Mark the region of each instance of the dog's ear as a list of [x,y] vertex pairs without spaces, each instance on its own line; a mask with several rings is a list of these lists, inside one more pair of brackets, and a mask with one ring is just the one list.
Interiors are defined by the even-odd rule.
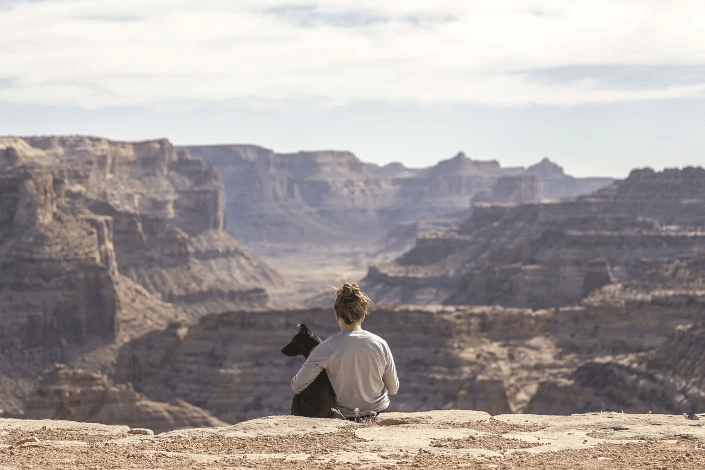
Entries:
[[298,325],[299,331],[301,333],[308,333],[309,331],[308,327],[304,324],[303,323]]

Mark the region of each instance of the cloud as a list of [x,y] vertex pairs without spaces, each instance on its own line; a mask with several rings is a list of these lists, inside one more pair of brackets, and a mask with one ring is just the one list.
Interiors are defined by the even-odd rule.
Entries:
[[290,5],[269,8],[266,12],[280,19],[296,26],[305,27],[314,27],[322,25],[329,25],[341,27],[350,27],[352,28],[368,26],[380,23],[386,23],[392,19],[388,16],[371,12],[358,11],[336,12],[327,12],[322,10],[316,5]]
[[7,88],[11,88],[15,86],[16,86],[16,79],[15,79],[11,77],[0,77],[0,89]]
[[156,0],[54,0],[27,2],[0,0],[0,6],[13,5],[0,11],[0,25],[4,46],[0,51],[3,76],[13,77],[12,86],[0,86],[0,100],[91,107],[147,104],[177,100],[276,102],[295,101],[318,107],[335,106],[357,101],[378,100],[424,103],[477,103],[500,107],[536,104],[569,105],[701,97],[705,89],[705,33],[698,20],[705,15],[705,5],[695,1],[618,0],[510,1],[410,0],[403,2],[382,2],[378,0],[322,0],[306,4],[267,0],[216,1]]
[[293,4],[289,5],[270,7],[265,12],[281,20],[296,26],[309,28],[323,26],[330,26],[348,28],[362,28],[392,22],[407,23],[415,25],[431,25],[437,23],[445,23],[458,20],[455,16],[450,14],[418,13],[408,13],[396,16],[389,14],[366,10],[326,10],[315,4]]
[[561,84],[586,82],[593,83],[599,88],[608,89],[627,89],[631,90],[660,89],[677,86],[697,86],[705,83],[705,64],[675,64],[653,65],[623,64],[601,64],[599,65],[583,65],[563,66],[525,71],[519,71],[518,74],[533,82],[556,86]]
[[109,22],[129,22],[138,21],[144,18],[143,17],[130,15],[83,15],[75,18],[81,20]]

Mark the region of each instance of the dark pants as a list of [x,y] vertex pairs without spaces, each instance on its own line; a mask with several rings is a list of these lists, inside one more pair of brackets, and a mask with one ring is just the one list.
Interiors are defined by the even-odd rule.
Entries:
[[371,413],[363,415],[360,415],[356,417],[347,417],[346,420],[351,421],[353,421],[359,423],[370,420],[375,420],[378,415],[382,413],[389,412],[390,412],[390,408],[388,405],[388,407],[384,409],[377,412],[376,411],[376,415]]

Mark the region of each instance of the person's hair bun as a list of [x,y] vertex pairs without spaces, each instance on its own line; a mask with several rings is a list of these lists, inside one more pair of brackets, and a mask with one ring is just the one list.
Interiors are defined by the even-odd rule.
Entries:
[[344,298],[357,297],[361,292],[357,283],[349,284],[351,283],[344,283],[342,289],[341,294],[339,294]]
[[364,319],[367,313],[369,313],[368,306],[372,303],[368,296],[361,291],[357,283],[349,283],[345,282],[341,288],[336,289],[334,307],[337,316],[343,319],[346,324],[353,324]]

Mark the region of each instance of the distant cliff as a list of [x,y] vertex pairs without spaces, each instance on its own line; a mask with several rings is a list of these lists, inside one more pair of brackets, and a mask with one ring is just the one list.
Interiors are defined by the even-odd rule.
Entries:
[[474,196],[484,201],[514,203],[532,202],[544,199],[585,194],[612,182],[609,178],[578,179],[565,175],[561,168],[547,160],[529,168],[504,168],[496,161],[471,160],[462,152],[431,167],[420,169],[406,168],[401,162],[381,166],[363,162],[350,152],[336,151],[299,152],[286,154],[251,145],[181,146],[180,147],[217,168],[225,185],[227,230],[238,239],[247,240],[292,242],[322,240],[358,240],[362,237],[378,237],[393,229],[396,224],[436,218],[460,212],[470,213]]
[[423,233],[417,236],[415,247],[393,261],[370,268],[363,284],[379,303],[431,303],[515,306],[541,308],[577,304],[594,290],[611,283],[642,283],[687,287],[700,280],[680,277],[678,269],[703,256],[705,243],[705,169],[687,168],[682,170],[636,170],[626,179],[588,195],[569,200],[519,205],[477,203],[472,215],[453,228]]

